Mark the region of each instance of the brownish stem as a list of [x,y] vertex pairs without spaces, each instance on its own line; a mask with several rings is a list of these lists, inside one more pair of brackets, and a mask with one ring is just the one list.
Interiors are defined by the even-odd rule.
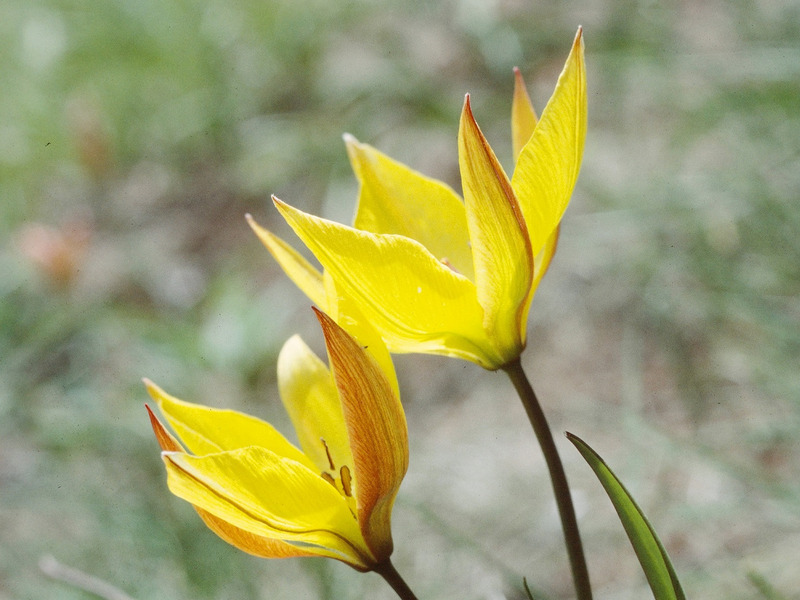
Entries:
[[544,456],[549,472],[560,516],[578,600],[592,600],[592,594],[589,576],[570,491],[564,470],[549,426],[537,398],[518,357],[502,367],[510,378],[523,404]]
[[402,600],[418,600],[415,595],[397,571],[389,559],[373,568],[373,571],[380,575],[392,588]]

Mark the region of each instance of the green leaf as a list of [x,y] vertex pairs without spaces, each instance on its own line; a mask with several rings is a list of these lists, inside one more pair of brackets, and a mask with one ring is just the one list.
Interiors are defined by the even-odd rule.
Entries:
[[576,447],[594,471],[610,498],[636,553],[656,600],[685,600],[685,596],[666,551],[648,520],[626,489],[600,456],[579,437],[567,432],[567,437]]

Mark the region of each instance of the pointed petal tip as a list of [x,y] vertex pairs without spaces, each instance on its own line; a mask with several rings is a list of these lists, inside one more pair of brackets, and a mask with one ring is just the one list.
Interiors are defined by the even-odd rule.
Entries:
[[271,198],[275,207],[277,208],[282,215],[286,218],[286,214],[292,207],[285,202],[281,200],[276,196],[272,195]]
[[157,437],[158,437],[159,431],[162,427],[157,417],[154,412],[146,402],[145,407],[152,427]]
[[[338,333],[339,331],[344,332],[343,328],[331,317],[328,314],[314,306],[311,307],[320,324],[326,344],[329,348],[332,332]],[[346,337],[351,337],[348,333]]]
[[183,450],[178,441],[168,432],[155,414],[147,404],[145,404],[148,414],[151,426],[157,441],[163,453],[168,451],[175,452],[182,452]]
[[245,217],[250,228],[255,233],[265,246],[269,249],[270,247],[269,241],[274,237],[270,231],[263,227],[248,213]]
[[145,377],[146,378],[142,378],[142,381],[145,386],[148,393],[154,400],[158,401],[157,395],[158,396],[163,393],[160,387],[153,382],[149,379]]
[[530,104],[532,110],[532,104],[529,97],[525,81],[521,71],[518,67],[514,67],[513,71],[514,75],[514,92],[515,96],[521,96],[520,100],[525,100],[527,104]]
[[249,213],[245,215],[245,218],[250,229],[256,233],[258,233],[259,225],[252,216]]
[[146,389],[152,400],[161,408],[161,403],[164,399],[170,396],[161,388],[156,384],[147,378],[143,378],[143,381],[146,387]]
[[354,343],[355,341],[352,335],[349,333],[330,316],[321,310],[312,306],[316,316],[320,324],[328,351],[329,359],[333,362],[332,349],[333,345],[336,345],[344,339],[347,339]]
[[159,434],[163,427],[154,412],[146,402],[145,406],[150,422],[151,426],[158,439]]
[[466,93],[464,103],[462,111],[462,115],[466,115],[473,121],[475,120],[472,112],[470,94]]
[[[284,345],[285,345],[291,342],[292,343],[296,343],[297,341],[301,341],[302,343],[302,338],[300,334],[294,334],[288,338]],[[312,306],[312,309],[316,308]]]
[[316,307],[312,305],[311,307],[315,314],[323,329],[323,333],[325,332],[326,328],[331,326],[332,323],[335,323],[331,317],[321,310]]
[[270,249],[270,241],[276,237],[267,229],[258,223],[251,215],[247,215],[247,223],[251,229],[268,249]]
[[347,132],[342,135],[344,141],[347,153],[355,172],[358,173],[358,165],[360,156],[366,151],[366,145],[361,143],[356,137]]

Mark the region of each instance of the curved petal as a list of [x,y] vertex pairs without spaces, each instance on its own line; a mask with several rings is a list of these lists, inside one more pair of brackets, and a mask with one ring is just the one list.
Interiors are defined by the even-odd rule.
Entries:
[[586,132],[587,102],[582,30],[579,29],[570,54],[553,93],[530,139],[520,153],[512,179],[512,184],[524,214],[530,237],[533,254],[537,256],[560,221],[567,206],[579,173]]
[[537,123],[537,116],[531,100],[528,94],[523,78],[519,69],[514,67],[515,84],[512,105],[511,127],[512,133],[513,154],[515,158],[518,157],[522,149],[531,137]]
[[342,465],[352,470],[353,459],[337,387],[331,374],[323,362],[312,352],[299,336],[294,335],[285,343],[278,357],[278,384],[282,401],[293,423],[304,452],[314,463],[320,473],[327,472],[335,479],[339,478]]
[[400,402],[387,378],[376,361],[343,329],[324,313],[315,311],[323,329],[332,372],[338,389],[354,459],[356,487],[357,513],[362,534],[379,563],[392,553],[392,543],[390,522],[392,505],[408,466],[408,442],[405,416]]
[[533,287],[534,293],[547,270],[556,251],[560,232],[560,223],[550,236],[544,246],[534,260],[535,269],[534,270],[534,280]]
[[[178,441],[173,435],[169,433],[147,404],[145,404],[153,431],[160,446],[163,451],[185,451]],[[149,380],[145,380],[145,384],[149,383]]]
[[338,555],[324,548],[312,546],[296,546],[278,539],[263,537],[235,526],[196,506],[195,509],[208,527],[222,539],[232,545],[250,554],[263,558],[285,558],[307,556],[322,556],[334,558],[342,558]]
[[327,302],[324,289],[322,274],[285,242],[255,222],[252,216],[247,213],[246,218],[250,226],[287,275],[313,303],[327,309]]
[[178,452],[162,452],[168,475],[168,485],[172,493],[221,520],[257,536],[326,549],[352,564],[367,568],[374,561],[344,498],[320,476],[297,462],[283,458],[262,447],[251,447],[198,457]]
[[342,290],[356,301],[363,315],[382,336],[391,352],[423,352],[461,357],[484,365],[502,365],[483,329],[483,311],[478,303],[474,283],[441,264],[418,242],[402,236],[364,232],[304,213],[274,198],[277,208],[297,234],[315,255]]
[[336,287],[335,283],[329,273],[326,273],[326,292],[330,300],[329,310],[325,311],[335,321],[356,339],[361,346],[367,349],[389,379],[396,395],[400,398],[399,387],[391,356],[381,336],[363,315],[356,301]]
[[[209,528],[225,541],[246,552],[264,558],[277,558],[318,555],[323,549],[315,548],[311,551],[305,550],[277,539],[265,538],[239,528],[199,508],[195,507],[198,513]],[[146,405],[153,429],[161,447],[166,451],[183,451],[179,443],[163,426],[150,408]]]
[[313,469],[313,463],[270,424],[254,417],[236,411],[215,409],[182,401],[168,394],[149,380],[145,380],[148,392],[156,402],[169,423],[191,452],[201,455],[258,445],[266,448],[280,456],[291,459]]
[[533,257],[524,220],[510,183],[498,160],[474,119],[467,95],[462,113],[459,131],[459,160],[475,268],[475,280],[478,299],[484,310],[483,326],[504,362],[517,358],[524,348],[526,327],[521,317],[527,306],[533,278]]
[[[548,269],[556,250],[560,232],[560,223],[548,239],[545,245],[534,259],[534,277],[530,295],[526,303],[523,307],[521,321],[522,327],[527,329],[528,317],[532,301],[541,280]],[[525,330],[523,330],[523,337],[525,334]]]
[[361,185],[354,227],[374,233],[397,234],[416,240],[424,246],[437,258],[450,265],[458,272],[471,279],[473,272],[472,255],[467,231],[464,205],[459,197],[452,189],[441,182],[429,178],[390,158],[369,145],[358,142],[353,136],[345,135],[345,142],[352,167]]

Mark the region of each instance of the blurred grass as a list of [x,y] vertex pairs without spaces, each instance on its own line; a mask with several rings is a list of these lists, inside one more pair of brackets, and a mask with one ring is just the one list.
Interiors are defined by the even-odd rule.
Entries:
[[[284,234],[268,202],[270,192],[307,210],[347,221],[357,192],[340,137],[344,130],[457,187],[455,129],[464,92],[471,92],[478,120],[506,166],[511,158],[508,125],[512,66],[520,65],[540,110],[549,95],[578,23],[585,26],[590,93],[590,129],[582,175],[563,228],[558,258],[535,300],[527,362],[555,430],[572,429],[600,451],[636,496],[665,540],[690,597],[751,598],[755,590],[747,573],[758,572],[758,589],[790,598],[800,586],[793,559],[800,544],[800,387],[796,373],[800,352],[800,168],[800,6],[795,2],[541,2],[303,2],[91,2],[37,0],[0,5],[0,440],[0,598],[87,598],[79,589],[47,578],[37,565],[45,555],[117,586],[135,598],[390,598],[378,579],[320,561],[261,561],[242,555],[206,531],[189,507],[166,492],[163,470],[143,412],[143,375],[185,399],[247,410],[289,429],[276,397],[274,360],[282,342],[296,330],[321,347],[306,305],[243,223],[245,211]],[[522,575],[547,598],[570,597],[562,549],[540,461],[507,383],[470,365],[433,358],[400,357],[397,362],[412,435],[412,466],[394,518],[398,566],[422,598],[522,598]],[[642,597],[644,583],[614,517],[584,464],[562,447],[579,504],[598,598]]]

